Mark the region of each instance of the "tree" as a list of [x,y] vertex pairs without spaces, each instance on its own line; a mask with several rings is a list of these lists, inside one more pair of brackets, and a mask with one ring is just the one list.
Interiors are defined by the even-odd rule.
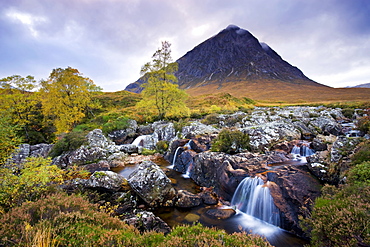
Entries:
[[76,69],[69,67],[65,69],[57,68],[52,71],[47,81],[41,81],[41,87],[40,91],[42,100],[42,109],[45,116],[53,123],[56,128],[56,133],[59,134],[68,131],[80,121],[89,113],[92,113],[92,109],[100,107],[98,103],[93,100],[93,95],[101,91],[100,87],[96,86],[92,80],[86,77],[83,77],[81,73]]
[[141,73],[146,81],[142,86],[144,88],[142,92],[143,98],[137,105],[137,107],[149,111],[154,108],[156,111],[159,119],[163,119],[168,115],[188,114],[189,109],[186,107],[185,102],[188,96],[184,91],[179,89],[177,84],[175,84],[178,80],[174,73],[178,70],[178,65],[176,62],[172,62],[170,44],[168,41],[162,42],[162,47],[157,50],[152,57],[152,61],[145,64],[141,69]]
[[32,137],[30,137],[30,132],[34,129],[39,129],[38,118],[41,114],[39,105],[40,101],[37,99],[37,95],[32,91],[37,87],[36,81],[33,76],[22,77],[19,75],[14,75],[0,80],[1,83],[0,88],[2,88],[0,96],[0,111],[6,112],[9,116],[11,120],[10,124],[18,126],[20,131],[25,138],[25,141],[29,142]]
[[0,167],[4,164],[11,154],[17,147],[21,142],[21,139],[16,135],[17,129],[17,127],[12,125],[10,122],[10,118],[1,114],[0,115]]

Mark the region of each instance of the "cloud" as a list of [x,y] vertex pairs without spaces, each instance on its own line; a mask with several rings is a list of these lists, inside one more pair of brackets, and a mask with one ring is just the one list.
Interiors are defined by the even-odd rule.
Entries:
[[365,83],[370,81],[370,72],[364,72],[357,76],[352,73],[370,65],[369,57],[365,51],[370,50],[370,3],[366,0],[349,1],[345,0],[310,1],[294,0],[286,0],[283,5],[280,0],[233,0],[229,1],[217,0],[173,0],[60,0],[56,1],[42,0],[16,0],[0,2],[0,78],[14,74],[33,75],[38,79],[47,78],[53,68],[73,66],[92,79],[106,91],[115,91],[124,89],[126,85],[138,79],[141,65],[150,60],[151,56],[163,40],[172,42],[172,55],[175,60],[197,45],[233,23],[248,30],[261,41],[265,42],[290,63],[298,67],[309,77],[332,87],[344,84],[336,75],[348,76],[347,84],[358,82]]

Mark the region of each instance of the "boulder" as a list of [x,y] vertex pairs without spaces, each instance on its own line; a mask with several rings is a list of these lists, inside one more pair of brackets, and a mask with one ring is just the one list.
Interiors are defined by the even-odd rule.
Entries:
[[108,137],[117,145],[124,144],[128,144],[132,142],[136,136],[136,132],[138,128],[137,122],[134,120],[129,119],[127,123],[129,125],[125,129],[112,131],[112,132],[108,134]]
[[155,231],[157,232],[166,234],[170,232],[171,230],[167,223],[166,223],[161,219],[160,218],[155,216],[152,212],[145,211],[141,211],[124,220],[124,222],[135,227],[136,228],[142,233],[149,231]]
[[330,116],[322,116],[310,121],[310,125],[314,126],[316,128],[320,129],[321,133],[325,135],[329,135],[331,134],[336,136],[343,135],[343,133],[341,125],[334,119]]
[[315,177],[311,175],[306,166],[296,166],[288,165],[274,170],[274,172],[267,173],[267,177],[269,181],[268,185],[275,204],[282,214],[282,228],[294,232],[294,233],[302,236],[303,232],[299,225],[298,215],[303,215],[306,217],[312,208],[313,202],[320,194],[321,184]]
[[217,129],[212,126],[203,124],[203,123],[196,121],[192,122],[189,125],[182,127],[181,133],[184,138],[190,139],[200,135],[204,135],[218,133],[219,131],[219,129]]
[[158,165],[151,161],[144,161],[131,173],[128,179],[128,183],[132,188],[145,202],[151,206],[162,206],[172,202],[171,201],[175,195],[175,191],[171,184],[171,181],[165,174]]
[[138,153],[139,149],[138,151],[138,146],[131,144],[122,144],[124,145],[120,145],[120,151],[130,154],[134,153]]
[[233,209],[229,208],[225,209],[220,208],[216,208],[214,209],[210,209],[206,211],[206,215],[211,218],[216,219],[226,220],[227,219],[235,215],[236,213],[237,212]]
[[106,161],[100,161],[97,163],[93,163],[82,166],[83,168],[91,173],[94,173],[96,171],[108,171],[110,170],[110,166],[108,162]]
[[200,193],[198,194],[200,195],[202,199],[204,204],[211,205],[215,205],[219,202],[217,194],[210,188],[203,188],[203,191]]
[[200,195],[197,195],[185,190],[181,190],[179,191],[178,192],[176,198],[175,206],[178,207],[183,208],[187,208],[199,206],[202,202],[202,199]]
[[119,191],[121,188],[124,181],[124,178],[120,175],[114,172],[110,171],[97,171],[92,174],[89,179],[84,180],[80,180],[80,184],[87,188],[106,191],[113,192]]

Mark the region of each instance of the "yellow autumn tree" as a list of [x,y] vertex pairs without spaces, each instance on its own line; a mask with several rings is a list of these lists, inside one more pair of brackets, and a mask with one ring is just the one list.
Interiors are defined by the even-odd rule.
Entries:
[[147,63],[142,67],[141,72],[146,82],[141,86],[144,88],[142,92],[143,98],[137,105],[137,108],[143,113],[147,113],[149,114],[155,111],[159,119],[161,120],[170,115],[176,116],[189,114],[189,110],[186,106],[185,101],[188,96],[185,91],[179,89],[177,83],[177,78],[174,73],[178,70],[178,65],[176,62],[172,62],[170,44],[168,41],[162,42],[162,47],[157,50],[152,57],[152,61]]
[[52,71],[48,79],[41,81],[40,98],[41,96],[43,114],[48,120],[52,122],[56,129],[56,133],[59,134],[70,130],[89,113],[91,113],[92,109],[99,108],[100,106],[97,101],[93,101],[93,95],[101,91],[100,87],[96,86],[92,80],[86,77],[83,77],[81,73],[76,69],[69,67],[65,69],[57,68]]

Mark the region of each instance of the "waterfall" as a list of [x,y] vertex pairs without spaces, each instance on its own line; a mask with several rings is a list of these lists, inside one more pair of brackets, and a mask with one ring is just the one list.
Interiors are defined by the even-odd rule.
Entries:
[[250,178],[252,177],[246,177],[238,186],[234,194],[232,199],[231,204],[241,211],[249,215],[253,216],[273,225],[280,226],[280,214],[278,209],[275,205],[269,189],[264,183],[262,179],[258,177]]
[[310,149],[308,145],[303,144],[303,145],[299,147],[296,144],[293,148],[291,152],[294,155],[300,155],[302,157],[306,157],[311,155],[315,153],[314,152],[312,149]]
[[191,172],[193,165],[194,164],[190,163],[187,168],[186,173],[181,176],[185,178],[190,178]]
[[173,169],[174,168],[176,160],[178,153],[181,148],[179,145],[175,151],[173,158],[172,164],[166,168]]
[[149,137],[151,136],[149,135],[140,135],[142,136],[138,136],[132,143],[132,145],[134,145],[138,147],[140,146],[143,147],[144,145],[145,140]]

